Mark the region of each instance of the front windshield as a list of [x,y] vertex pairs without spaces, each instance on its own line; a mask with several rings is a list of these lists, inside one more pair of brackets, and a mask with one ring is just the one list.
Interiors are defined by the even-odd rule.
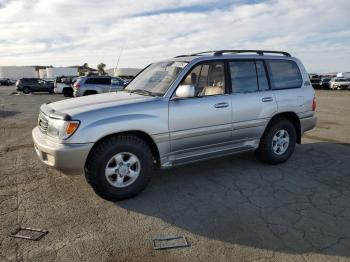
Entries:
[[147,95],[154,95],[163,96],[173,82],[188,63],[187,62],[169,61],[167,62],[160,62],[152,64],[139,74],[124,90],[126,91],[144,94]]

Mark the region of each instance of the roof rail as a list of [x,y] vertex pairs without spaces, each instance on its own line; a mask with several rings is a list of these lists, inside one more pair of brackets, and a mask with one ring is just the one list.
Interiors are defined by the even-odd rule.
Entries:
[[263,50],[219,50],[221,51],[216,51],[214,52],[214,56],[219,56],[224,54],[225,53],[230,53],[234,54],[239,53],[257,53],[259,55],[264,55],[265,53],[276,54],[281,54],[288,57],[290,57],[292,56],[288,53],[283,51],[279,51]]
[[192,56],[196,56],[211,53],[213,53],[214,56],[220,56],[224,54],[225,53],[237,54],[242,53],[257,53],[258,55],[271,54],[281,54],[288,57],[292,57],[291,56],[288,52],[280,51],[261,50],[219,50],[217,51],[208,51],[200,52],[189,55],[184,55],[178,56],[176,57]]

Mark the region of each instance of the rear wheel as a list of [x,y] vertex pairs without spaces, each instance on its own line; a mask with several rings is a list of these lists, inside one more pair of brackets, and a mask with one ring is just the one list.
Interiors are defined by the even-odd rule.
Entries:
[[67,87],[63,89],[63,92],[62,92],[65,97],[72,97],[73,95],[73,89],[69,87]]
[[296,143],[296,131],[294,125],[288,120],[284,118],[275,118],[269,125],[265,131],[263,136],[260,141],[259,147],[257,151],[258,155],[261,160],[270,164],[277,164],[282,163],[288,160],[294,151]]
[[29,94],[31,91],[29,87],[24,87],[22,90],[24,94]]
[[90,154],[85,165],[85,177],[97,195],[104,199],[111,201],[116,201],[132,197],[141,192],[146,186],[150,180],[154,170],[153,157],[151,150],[145,142],[137,136],[125,135],[121,135],[106,139],[97,145]]

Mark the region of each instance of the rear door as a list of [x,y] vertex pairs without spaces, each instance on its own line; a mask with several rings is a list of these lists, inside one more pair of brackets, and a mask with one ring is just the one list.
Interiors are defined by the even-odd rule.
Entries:
[[269,119],[277,110],[277,105],[274,93],[270,88],[266,68],[263,60],[233,60],[229,62],[229,68],[232,91],[231,97],[232,109],[233,135],[233,139],[238,142],[250,141],[255,140],[260,138]]
[[40,79],[31,79],[29,80],[30,84],[31,90],[37,92],[41,92],[43,88],[42,85],[42,80]]

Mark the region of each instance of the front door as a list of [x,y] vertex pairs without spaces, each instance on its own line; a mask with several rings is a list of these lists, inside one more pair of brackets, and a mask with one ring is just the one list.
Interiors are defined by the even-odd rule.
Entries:
[[175,154],[180,154],[186,152],[192,152],[217,146],[231,140],[232,131],[231,116],[232,111],[231,106],[231,100],[225,80],[224,62],[211,62],[209,63],[203,63],[195,66],[185,78],[180,85],[193,85],[195,91],[193,97],[180,99],[172,98],[169,103],[169,125],[171,144],[171,151]]

